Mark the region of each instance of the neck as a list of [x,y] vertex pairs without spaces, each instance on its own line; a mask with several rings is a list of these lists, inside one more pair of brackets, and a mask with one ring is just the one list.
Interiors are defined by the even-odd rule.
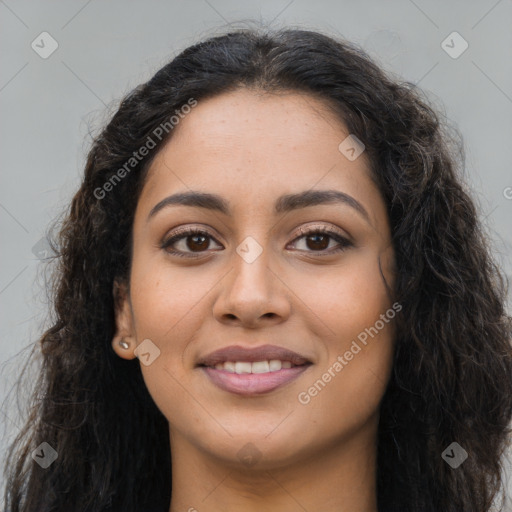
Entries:
[[263,469],[250,468],[214,457],[191,444],[182,436],[173,432],[171,436],[172,472],[172,495],[170,512],[218,512],[235,509],[240,512],[254,512],[264,510],[268,512],[290,512],[314,510],[318,512],[377,512],[376,487],[376,425],[372,421],[365,431],[360,431],[353,437],[325,447],[313,456],[299,458],[288,464],[269,464]]

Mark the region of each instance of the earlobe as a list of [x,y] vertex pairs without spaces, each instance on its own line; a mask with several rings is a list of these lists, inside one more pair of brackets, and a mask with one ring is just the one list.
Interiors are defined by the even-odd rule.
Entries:
[[128,288],[125,282],[114,280],[113,293],[116,329],[112,341],[112,347],[115,353],[120,357],[126,359],[135,359],[134,351],[137,345],[134,329],[133,316],[129,299],[129,295]]
[[120,357],[124,359],[133,359],[136,357],[134,353],[135,347],[136,349],[136,344],[128,341],[124,338],[119,339],[118,335],[114,335],[112,342],[112,347],[115,353]]

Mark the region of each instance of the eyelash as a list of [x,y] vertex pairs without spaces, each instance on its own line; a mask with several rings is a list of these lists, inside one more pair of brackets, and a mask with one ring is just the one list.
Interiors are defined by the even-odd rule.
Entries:
[[[303,229],[299,229],[300,236],[296,237],[293,241],[294,242],[303,237],[315,234],[327,235],[342,246],[335,250],[309,251],[305,251],[316,253],[320,256],[327,256],[340,253],[353,245],[348,239],[338,234],[337,232],[324,228]],[[218,243],[209,233],[203,230],[192,228],[186,228],[168,239],[162,242],[161,247],[163,249],[174,256],[182,257],[191,259],[201,257],[201,252],[197,253],[187,253],[168,248],[181,239],[196,235],[204,235]]]

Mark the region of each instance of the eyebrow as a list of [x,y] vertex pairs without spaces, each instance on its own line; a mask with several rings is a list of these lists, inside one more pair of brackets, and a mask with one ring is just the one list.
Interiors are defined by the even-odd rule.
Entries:
[[[341,203],[350,206],[362,215],[369,224],[370,220],[368,213],[361,203],[351,196],[338,190],[309,190],[303,192],[284,195],[280,196],[276,201],[274,207],[274,212],[276,215],[312,206],[320,205]],[[168,206],[178,205],[203,208],[219,212],[226,215],[231,215],[231,210],[228,202],[219,195],[210,193],[195,191],[188,191],[169,196],[163,199],[152,208],[148,216],[147,222],[160,211]]]

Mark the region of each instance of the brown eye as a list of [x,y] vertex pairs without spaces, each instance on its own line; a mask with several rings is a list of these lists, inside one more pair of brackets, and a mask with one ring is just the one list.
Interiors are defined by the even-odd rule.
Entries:
[[[172,255],[180,257],[197,258],[200,254],[209,252],[210,241],[214,241],[218,243],[207,231],[189,228],[179,232],[163,242],[160,247]],[[308,231],[304,230],[299,231],[303,234],[294,240],[295,244],[298,240],[304,239],[306,248],[298,250],[306,252],[318,253],[319,256],[336,254],[353,245],[350,241],[336,232],[323,228],[316,228]],[[328,249],[331,241],[337,242],[338,247],[331,250]]]
[[187,243],[187,247],[192,250],[202,250],[207,249],[209,244],[208,237],[204,235],[194,235],[186,237]]
[[[161,248],[174,255],[181,257],[197,257],[194,253],[206,252],[210,245],[210,241],[215,239],[205,231],[194,229],[187,229],[173,236],[162,243]],[[181,248],[175,248],[174,246],[181,242]],[[185,241],[183,244],[183,238]]]
[[328,247],[329,243],[330,236],[322,234],[313,234],[306,237],[307,243],[309,248],[317,250],[324,250]]
[[[298,249],[308,252],[316,252],[321,253],[318,255],[331,255],[340,252],[353,245],[348,239],[333,231],[326,228],[315,228],[308,231],[304,230],[299,231],[303,234],[294,240],[295,243],[298,240],[305,239],[305,243],[306,249]],[[331,240],[337,242],[339,247],[333,250],[328,251],[329,245]]]

